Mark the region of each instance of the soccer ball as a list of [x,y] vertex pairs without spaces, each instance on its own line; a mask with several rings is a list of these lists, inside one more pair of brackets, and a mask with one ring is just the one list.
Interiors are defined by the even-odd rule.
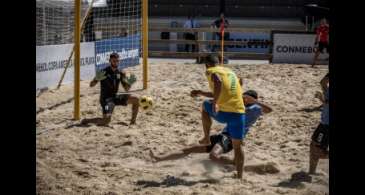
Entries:
[[139,103],[140,107],[144,110],[148,110],[152,108],[153,104],[153,101],[151,97],[145,96],[143,96],[139,98]]

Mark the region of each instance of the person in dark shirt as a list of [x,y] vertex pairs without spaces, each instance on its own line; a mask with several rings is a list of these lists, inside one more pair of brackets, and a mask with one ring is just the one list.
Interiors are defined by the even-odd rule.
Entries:
[[[224,13],[221,13],[220,16],[220,18],[214,21],[211,25],[212,26],[219,29],[221,26],[223,20],[224,22],[224,29],[226,29],[229,25],[229,23],[227,19],[225,18]],[[228,40],[230,35],[229,36],[229,32],[224,32],[224,40]],[[220,40],[222,40],[222,36],[220,32],[217,32],[216,35],[219,39]],[[218,46],[219,45],[214,45],[213,50],[214,52],[215,50]],[[226,46],[224,46],[224,50],[226,51]]]
[[119,55],[116,53],[111,53],[109,61],[110,65],[102,70],[97,72],[95,78],[90,82],[90,87],[94,87],[100,81],[100,104],[102,108],[103,117],[101,118],[86,119],[82,120],[82,124],[94,123],[98,125],[106,125],[110,123],[112,114],[115,106],[118,105],[126,106],[131,103],[132,107],[132,116],[130,124],[135,124],[138,112],[139,106],[139,98],[129,94],[117,94],[119,87],[120,82],[125,90],[125,91],[129,91],[132,85],[136,80],[135,76],[131,75],[128,79],[125,72],[118,70],[119,59]]
[[321,52],[322,54],[324,49],[326,49],[327,53],[329,53],[329,26],[326,19],[324,19],[326,18],[322,19],[320,25],[316,30],[316,34],[315,45],[318,45],[318,49],[316,50],[312,65],[312,67],[314,67],[319,56]]
[[[187,40],[197,40],[197,34],[196,32],[192,32],[191,29],[198,28],[199,26],[199,25],[196,20],[194,16],[195,15],[190,15],[192,16],[188,16],[188,18],[185,23],[183,27],[190,30],[188,31],[190,32],[185,32],[184,35],[184,39]],[[189,52],[189,48],[190,46],[191,45],[191,52],[195,52],[196,51],[196,47],[195,44],[190,44],[185,44],[185,51],[188,52]]]

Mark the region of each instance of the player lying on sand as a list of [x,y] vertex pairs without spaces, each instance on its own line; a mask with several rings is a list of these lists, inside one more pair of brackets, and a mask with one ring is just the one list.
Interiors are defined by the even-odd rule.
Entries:
[[[234,159],[226,156],[221,155],[229,152],[233,149],[232,140],[226,127],[221,131],[222,132],[210,136],[210,145],[197,145],[189,147],[173,153],[159,156],[156,156],[151,150],[150,153],[152,158],[157,162],[162,161],[169,160],[173,160],[185,157],[191,153],[210,153],[209,155],[210,159],[218,163],[235,165]],[[250,128],[263,113],[269,113],[273,110],[268,106],[257,101],[258,96],[256,92],[252,90],[244,92],[243,97],[246,108],[246,125],[243,137],[246,135]],[[205,105],[213,104],[208,100],[203,103],[203,106],[210,107]]]
[[130,124],[135,124],[138,112],[139,106],[139,99],[136,97],[129,94],[117,94],[119,87],[120,82],[125,90],[125,91],[129,91],[132,85],[136,80],[134,75],[127,77],[125,72],[118,70],[119,59],[119,55],[116,53],[111,53],[109,61],[110,65],[102,70],[97,72],[95,78],[90,82],[90,87],[94,87],[100,81],[100,104],[102,108],[103,117],[101,118],[84,119],[80,122],[83,124],[94,123],[98,125],[106,125],[110,123],[112,114],[115,106],[120,105],[126,106],[131,103],[132,107],[132,116]]
[[320,99],[323,104],[323,106],[321,116],[321,121],[311,137],[312,139],[310,146],[310,151],[309,174],[314,174],[316,170],[317,165],[319,161],[319,159],[327,159],[328,157],[329,135],[329,74],[327,74],[321,81],[321,86],[324,93],[323,95],[317,95],[316,97]]

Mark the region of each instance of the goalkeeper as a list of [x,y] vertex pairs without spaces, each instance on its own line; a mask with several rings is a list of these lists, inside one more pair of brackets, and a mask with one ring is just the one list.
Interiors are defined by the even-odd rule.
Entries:
[[125,91],[129,91],[132,84],[136,81],[136,77],[133,74],[129,77],[127,77],[125,72],[118,70],[119,59],[119,55],[116,53],[111,53],[109,61],[111,65],[105,68],[100,71],[97,71],[95,78],[90,82],[90,87],[94,87],[100,81],[100,104],[102,108],[103,116],[102,118],[85,119],[80,122],[83,124],[93,123],[97,125],[107,125],[110,123],[112,114],[115,106],[118,105],[126,106],[131,103],[132,107],[132,116],[130,124],[135,124],[138,112],[139,106],[139,99],[131,94],[117,94],[120,82],[125,90]]

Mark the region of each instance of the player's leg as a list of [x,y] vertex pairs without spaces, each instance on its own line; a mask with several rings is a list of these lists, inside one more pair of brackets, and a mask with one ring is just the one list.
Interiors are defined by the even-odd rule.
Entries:
[[132,116],[130,124],[135,124],[139,109],[139,98],[134,96],[129,96],[127,103],[127,104],[131,104],[132,106]]
[[237,176],[238,178],[242,178],[243,169],[244,163],[244,152],[241,146],[242,144],[242,140],[238,139],[232,139],[232,144],[234,152],[234,163],[236,167],[237,172]]
[[[185,44],[185,52],[188,52],[189,50],[189,44]],[[183,36],[184,36],[184,40],[188,40],[188,33],[184,33]]]
[[101,102],[100,102],[102,109],[103,116],[102,118],[96,117],[98,118],[84,119],[81,122],[81,124],[91,124],[89,123],[95,124],[99,126],[104,126],[108,125],[111,121],[111,118],[115,105],[114,101],[112,99],[108,99],[108,100]]
[[119,94],[121,95],[117,95],[115,99],[115,104],[118,105],[127,106],[128,104],[132,105],[132,115],[131,119],[130,124],[135,124],[138,113],[139,107],[139,101],[138,97],[132,96],[134,95],[126,94]]
[[313,61],[312,66],[313,68],[316,64],[318,58],[320,54],[320,52],[318,49],[315,53],[315,54]]
[[191,147],[185,148],[176,152],[170,153],[171,154],[159,155],[161,156],[155,155],[150,149],[150,155],[156,162],[170,160],[174,160],[178,159],[183,158],[188,155],[192,153],[205,153],[209,151],[209,146],[205,145],[197,145]]
[[231,139],[227,136],[221,133],[221,134],[210,136],[210,139],[212,143],[213,147],[210,153],[210,159],[216,162],[223,164],[227,164],[234,165],[234,159],[229,157],[223,156],[222,154],[230,152],[233,148]]
[[323,52],[324,47],[323,43],[319,42],[318,45],[318,47],[315,53],[312,65],[312,67],[314,67],[316,63],[321,52]]
[[[192,49],[192,52],[195,52],[196,50],[196,45],[194,44],[191,45]],[[192,34],[192,40],[196,41],[196,35],[194,34]]]
[[207,100],[203,102],[202,107],[202,126],[203,124],[204,137],[198,142],[201,144],[210,144],[210,138],[209,140],[211,125],[212,125],[212,121],[211,117],[213,112],[212,106],[214,105],[208,100]]
[[103,118],[95,123],[98,125],[99,125],[103,126],[108,125],[111,121],[112,114],[115,107],[115,103],[112,99],[108,99],[106,103],[102,108],[103,114]]
[[316,170],[319,160],[320,159],[328,158],[328,154],[327,150],[329,138],[328,132],[329,130],[327,125],[320,124],[315,131],[312,136],[312,140],[310,146],[310,150],[309,169],[309,174],[313,174],[317,171]]
[[[189,52],[189,47],[190,45],[189,44],[185,44],[185,52]],[[184,39],[187,40],[189,39]]]
[[315,174],[318,163],[320,159],[328,159],[328,151],[323,149],[319,147],[318,146],[313,140],[310,145],[310,155],[309,170],[309,174]]
[[[190,35],[190,39],[188,40],[195,41],[195,35],[191,33]],[[191,44],[191,52],[194,52],[195,50],[195,44]]]
[[234,151],[234,162],[236,167],[237,173],[237,177],[241,179],[242,177],[243,168],[244,162],[244,152],[241,146],[242,145],[242,141],[244,137],[247,132],[245,128],[245,114],[242,114],[232,113],[230,117],[230,121],[228,121],[227,126],[227,130],[229,135],[231,136],[233,149]]
[[313,140],[310,145],[310,153],[309,170],[309,174],[314,174],[316,170],[317,166],[318,163],[320,158],[319,157],[319,149],[316,145],[315,147],[315,143],[313,143]]
[[[186,38],[184,39],[189,41],[193,38],[191,38],[191,33],[186,33]],[[188,52],[189,52],[190,48],[190,44],[186,44],[185,47],[185,51]]]

